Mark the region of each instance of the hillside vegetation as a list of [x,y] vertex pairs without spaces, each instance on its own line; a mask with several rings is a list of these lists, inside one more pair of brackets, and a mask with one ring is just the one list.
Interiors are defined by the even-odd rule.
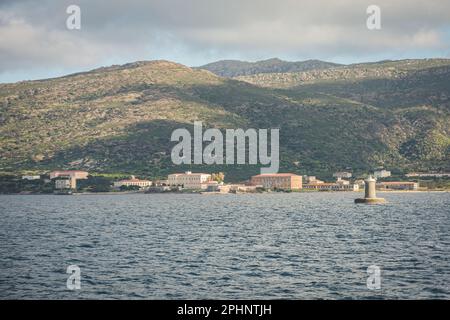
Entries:
[[250,62],[235,60],[224,60],[215,62],[199,67],[201,69],[207,70],[223,77],[233,77],[258,74],[267,73],[285,73],[326,69],[339,66],[338,64],[317,60],[310,60],[295,62],[284,61],[277,58],[254,62]]
[[414,170],[450,170],[450,117],[450,60],[406,60],[346,66],[295,73],[265,73],[231,79],[220,77],[206,70],[194,69],[167,61],[139,62],[93,70],[60,78],[0,85],[0,172],[43,171],[59,168],[84,169],[96,172],[112,173],[119,172],[140,174],[153,177],[162,177],[168,173],[187,169],[207,171],[226,171],[228,180],[244,179],[259,171],[257,166],[199,166],[179,167],[171,164],[170,151],[174,144],[170,140],[171,131],[182,126],[191,129],[195,120],[204,121],[204,127],[231,128],[280,128],[281,170],[328,176],[335,170],[350,168],[360,173],[380,165],[396,171]]

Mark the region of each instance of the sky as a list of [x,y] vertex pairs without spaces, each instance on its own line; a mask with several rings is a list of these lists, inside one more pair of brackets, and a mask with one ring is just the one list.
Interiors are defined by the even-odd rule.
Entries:
[[[141,60],[163,59],[177,62],[190,66],[198,66],[218,60],[231,59],[254,61],[277,57],[284,60],[295,61],[318,59],[341,63],[347,63],[414,58],[450,58],[450,0],[315,0],[311,1],[293,0],[87,0],[0,0],[0,83],[53,77],[114,64],[121,64]],[[381,30],[368,30],[366,23],[369,16],[366,11],[369,5],[376,5],[380,8]],[[78,5],[81,11],[80,29],[70,30],[65,23],[70,15],[66,11],[70,5]]]

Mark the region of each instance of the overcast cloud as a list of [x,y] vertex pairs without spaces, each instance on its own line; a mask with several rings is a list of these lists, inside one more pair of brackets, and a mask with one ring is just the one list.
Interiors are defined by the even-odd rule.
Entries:
[[[166,59],[193,66],[221,59],[234,59],[255,60],[277,57],[289,60],[320,59],[347,63],[373,60],[432,57],[450,57],[450,0],[425,1],[421,0],[346,0],[334,1],[316,0],[310,1],[276,0],[129,0],[125,1],[111,0],[0,0],[0,82],[5,82],[54,76],[116,63],[124,63],[139,60]],[[374,3],[382,8],[382,30],[369,31],[366,27],[366,7]],[[67,30],[66,25],[66,8],[73,3],[81,7],[81,30]]]

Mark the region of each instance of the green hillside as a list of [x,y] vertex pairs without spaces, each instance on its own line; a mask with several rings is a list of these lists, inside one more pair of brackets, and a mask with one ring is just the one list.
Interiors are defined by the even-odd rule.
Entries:
[[[166,61],[139,62],[99,69],[60,78],[0,85],[0,150],[0,171],[11,172],[30,170],[44,171],[57,168],[86,169],[94,172],[113,173],[133,173],[153,177],[162,177],[168,173],[188,169],[171,164],[170,151],[174,144],[170,142],[171,131],[182,126],[191,129],[195,120],[204,121],[205,127],[230,128],[280,128],[281,170],[328,177],[333,171],[349,167],[360,173],[377,166],[384,166],[393,170],[450,170],[450,117],[450,60],[419,60],[376,63],[307,71],[305,76],[300,73],[268,73],[234,79],[222,78],[208,71],[197,69]],[[226,171],[228,181],[244,179],[259,171],[257,167],[241,166],[190,166],[191,171]]]

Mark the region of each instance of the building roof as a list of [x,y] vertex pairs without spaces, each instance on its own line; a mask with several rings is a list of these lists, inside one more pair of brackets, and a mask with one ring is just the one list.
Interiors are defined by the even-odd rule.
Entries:
[[133,178],[135,179],[129,179],[121,180],[118,182],[150,182],[150,180],[141,180],[137,178]]
[[389,185],[408,185],[415,184],[418,182],[411,182],[407,181],[403,182],[399,181],[395,181],[393,182],[381,182],[378,184]]
[[172,173],[174,174],[169,174],[169,176],[174,175],[212,175],[208,173]]

